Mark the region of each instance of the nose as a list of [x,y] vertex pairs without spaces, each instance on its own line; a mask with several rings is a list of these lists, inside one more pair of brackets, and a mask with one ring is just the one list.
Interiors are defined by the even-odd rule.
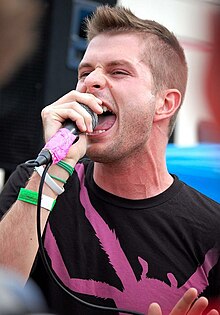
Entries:
[[105,87],[106,83],[106,78],[102,70],[103,69],[96,69],[94,70],[88,74],[84,81],[85,87],[86,85],[87,92],[93,93],[94,91],[103,89]]

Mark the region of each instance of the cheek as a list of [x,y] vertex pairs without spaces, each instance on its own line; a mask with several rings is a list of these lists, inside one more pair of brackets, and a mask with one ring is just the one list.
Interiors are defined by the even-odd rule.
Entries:
[[122,119],[122,123],[126,123],[126,125],[131,125],[130,127],[134,126],[138,128],[146,128],[149,124],[151,125],[152,124],[155,112],[155,102],[150,100],[147,102],[140,99],[138,99],[134,101],[128,101],[126,105],[120,110],[122,116],[121,119]]
[[123,114],[119,123],[119,133],[118,135],[119,137],[126,147],[131,147],[135,146],[135,147],[145,143],[149,137],[151,131],[152,125],[152,117],[147,114],[145,110],[145,112],[139,111],[137,109],[130,111],[128,111]]
[[155,112],[156,101],[155,97],[150,90],[146,91],[146,87],[142,85],[139,85],[139,89],[131,87],[123,88],[123,86],[119,87],[120,93],[113,93],[114,102],[117,104],[119,113],[118,114],[119,124],[123,129],[127,130],[131,130],[136,133],[138,129],[143,131],[152,125],[153,120]]

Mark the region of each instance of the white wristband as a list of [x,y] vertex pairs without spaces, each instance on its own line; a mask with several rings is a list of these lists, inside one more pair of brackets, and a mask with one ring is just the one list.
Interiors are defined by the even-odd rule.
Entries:
[[[46,183],[55,193],[59,195],[63,193],[64,192],[64,188],[59,186],[50,176],[48,173],[47,173],[45,177],[45,181]],[[44,169],[44,167],[42,166],[38,166],[40,167],[35,167],[36,172],[41,176],[42,176]]]
[[[17,200],[18,200],[35,205],[38,205],[38,201],[39,193],[25,188],[20,188],[19,194]],[[41,207],[46,209],[50,211],[52,211],[53,208],[56,202],[56,200],[48,196],[44,195],[42,195],[41,198]]]
[[44,195],[42,195],[41,202],[41,207],[50,211],[52,211],[53,208],[55,204],[56,200],[55,200],[52,198],[48,196]]

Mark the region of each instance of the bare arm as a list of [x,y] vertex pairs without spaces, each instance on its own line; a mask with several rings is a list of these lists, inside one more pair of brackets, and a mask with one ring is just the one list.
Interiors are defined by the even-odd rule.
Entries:
[[[0,223],[0,264],[21,274],[25,281],[29,276],[38,248],[38,244],[36,224],[37,210],[35,206],[25,202],[17,200],[11,207]],[[93,95],[72,91],[56,102],[46,107],[42,112],[42,117],[44,128],[46,142],[61,126],[65,119],[69,118],[76,122],[80,130],[84,131],[91,130],[91,116],[85,111],[82,108],[78,102],[86,103],[88,106],[91,102],[91,108],[98,113],[103,112],[97,100]],[[73,167],[80,158],[86,154],[86,137],[83,133],[80,138],[70,149],[65,161]],[[31,178],[27,183],[26,188],[36,192],[39,189],[40,177],[35,171]],[[67,172],[57,165],[53,165],[50,169],[50,173],[67,181],[69,175]],[[41,208],[41,222],[42,232],[45,227],[49,214],[48,210]],[[57,195],[45,183],[43,189],[43,194],[56,199]],[[57,181],[60,187],[64,185]]]
[[[0,224],[0,264],[21,274],[24,279],[28,278],[30,271],[38,249],[37,233],[36,228],[36,206],[17,200],[12,206],[11,208],[3,218]],[[26,188],[30,189],[34,191],[38,191],[40,178],[38,174],[34,173]],[[41,225],[44,229],[50,211],[42,208],[41,211]],[[43,193],[55,199],[57,197],[51,189],[45,185]]]

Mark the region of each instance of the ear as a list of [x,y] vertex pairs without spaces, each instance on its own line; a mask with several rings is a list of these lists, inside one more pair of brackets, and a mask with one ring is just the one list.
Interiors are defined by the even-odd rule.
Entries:
[[175,112],[179,107],[181,103],[181,93],[176,89],[171,89],[164,91],[158,98],[157,107],[155,111],[154,120],[154,121],[158,121],[164,119],[166,119],[174,115]]

